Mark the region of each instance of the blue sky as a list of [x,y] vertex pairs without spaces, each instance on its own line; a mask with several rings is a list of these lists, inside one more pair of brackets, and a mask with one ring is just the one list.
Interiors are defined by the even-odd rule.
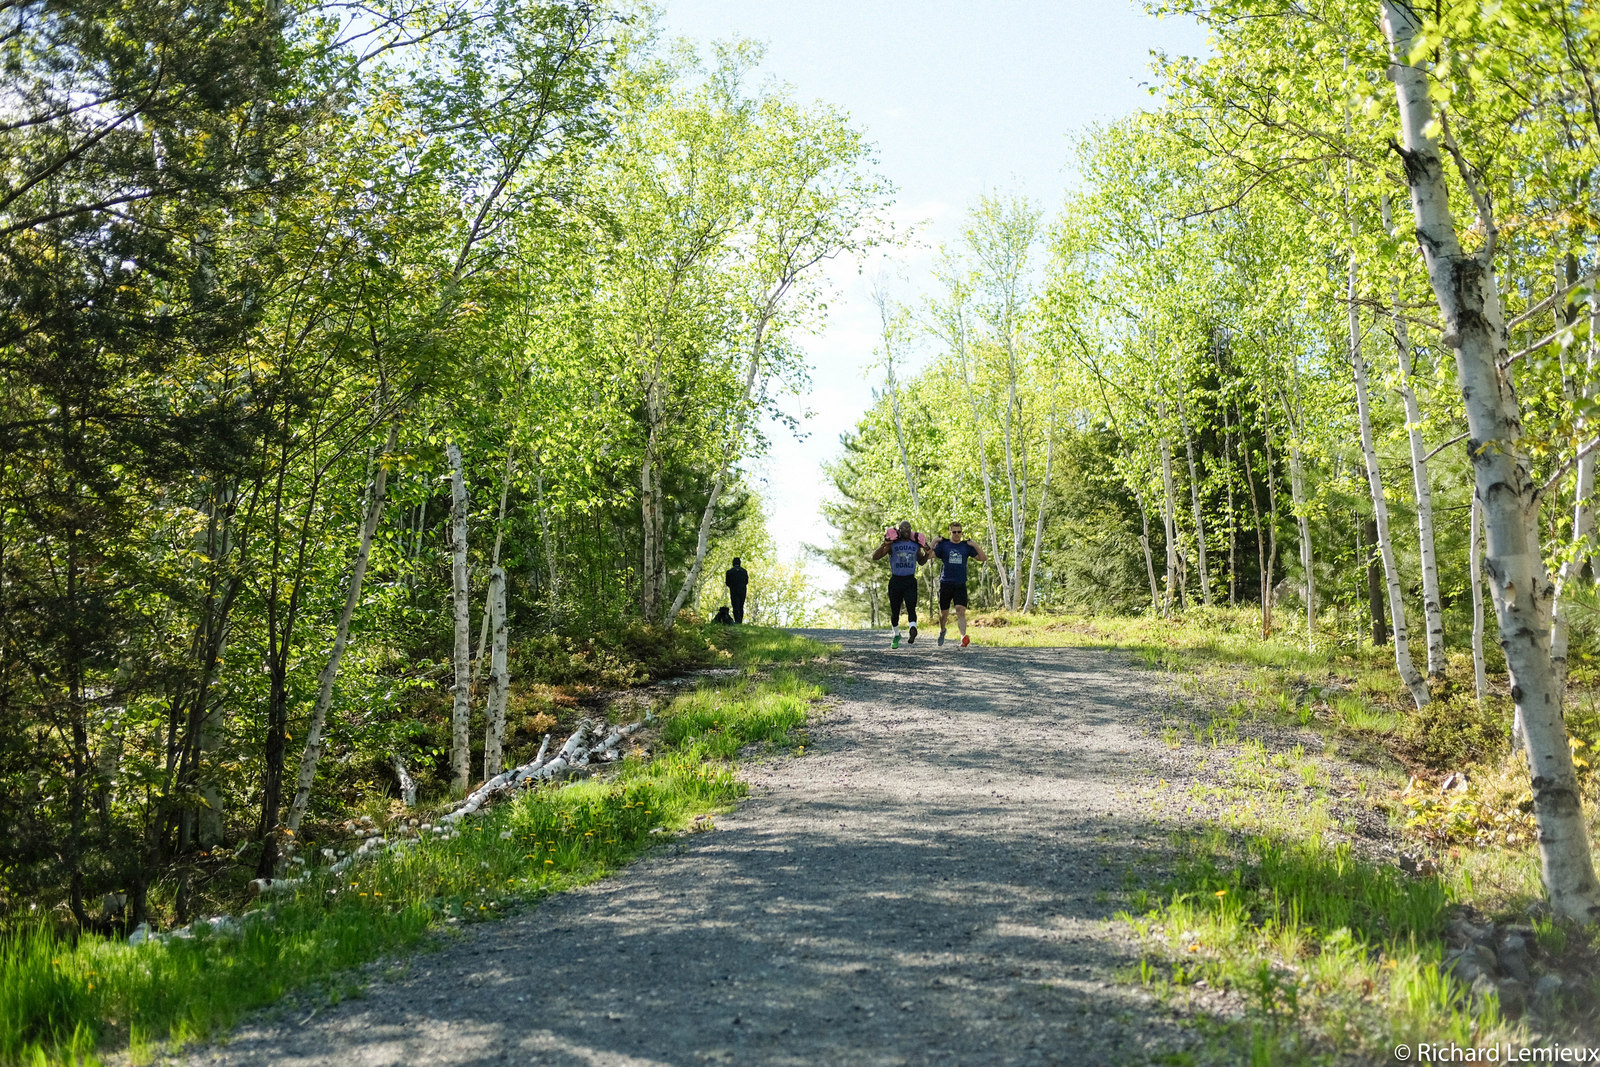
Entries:
[[[854,0],[850,2],[667,0],[662,21],[668,34],[706,41],[742,36],[767,44],[766,72],[793,85],[800,100],[822,99],[844,110],[878,147],[880,169],[899,189],[893,214],[899,224],[920,224],[920,242],[888,261],[837,261],[827,268],[838,293],[824,331],[802,342],[813,364],[813,391],[796,406],[816,413],[804,423],[804,440],[773,427],[774,447],[758,467],[781,555],[792,560],[803,542],[825,544],[829,537],[818,510],[825,491],[819,466],[838,452],[838,440],[871,404],[877,377],[867,377],[878,325],[870,294],[873,278],[883,278],[891,293],[909,301],[925,288],[927,269],[938,245],[956,238],[965,208],[983,191],[1026,194],[1051,214],[1070,181],[1065,166],[1072,137],[1084,128],[1148,106],[1151,50],[1191,55],[1204,52],[1204,34],[1187,20],[1157,20],[1125,0],[1072,0],[1055,3]],[[826,587],[836,586],[839,575],[813,562],[811,572]]]

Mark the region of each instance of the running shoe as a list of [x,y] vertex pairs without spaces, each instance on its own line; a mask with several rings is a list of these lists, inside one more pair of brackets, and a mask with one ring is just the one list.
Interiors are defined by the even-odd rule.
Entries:
[[896,632],[893,636],[891,646],[892,649],[898,649],[900,646],[900,635]]
[[912,625],[909,629],[909,633],[907,641],[907,645],[914,644],[915,640],[916,640],[918,631],[916,626]]
[[938,634],[936,645],[941,646],[944,644],[946,635],[946,628],[941,627]]
[[964,648],[969,646],[970,641],[970,637],[967,635],[963,635],[960,644],[960,646]]

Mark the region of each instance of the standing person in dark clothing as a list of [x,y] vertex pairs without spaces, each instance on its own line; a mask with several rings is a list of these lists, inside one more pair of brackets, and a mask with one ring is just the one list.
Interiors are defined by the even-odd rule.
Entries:
[[964,538],[961,523],[955,522],[949,526],[949,538],[941,538],[931,552],[944,561],[939,590],[940,628],[937,643],[942,646],[945,639],[949,609],[953,602],[956,608],[958,627],[961,634],[961,648],[970,644],[966,631],[966,608],[968,604],[967,575],[967,561],[972,558],[982,562],[987,558],[982,549]]
[[732,567],[725,572],[725,584],[730,594],[734,622],[742,625],[746,595],[749,579],[748,572],[743,568],[739,556],[732,559]]
[[891,619],[894,631],[890,648],[898,648],[900,643],[899,618],[902,603],[905,607],[909,624],[909,643],[914,643],[917,635],[917,609],[918,589],[916,575],[916,567],[930,558],[926,548],[926,538],[913,532],[909,521],[902,521],[897,528],[886,529],[883,541],[872,556],[873,561],[890,556],[890,577],[888,587]]

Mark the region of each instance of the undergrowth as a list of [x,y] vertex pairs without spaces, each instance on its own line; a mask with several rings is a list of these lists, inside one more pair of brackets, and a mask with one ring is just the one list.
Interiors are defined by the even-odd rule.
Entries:
[[[705,816],[727,807],[745,792],[731,760],[750,746],[803,747],[808,710],[823,690],[809,678],[785,669],[766,677],[747,676],[708,684],[675,697],[661,712],[661,742],[655,759],[629,758],[604,778],[529,791],[474,818],[446,839],[434,836],[336,875],[317,874],[291,897],[262,902],[237,933],[217,933],[201,922],[187,935],[137,945],[87,934],[75,938],[39,925],[0,933],[0,1064],[97,1063],[96,1050],[126,1046],[134,1062],[148,1061],[157,1044],[176,1045],[222,1032],[250,1009],[270,1004],[292,990],[312,989],[334,1001],[353,990],[352,968],[421,944],[431,930],[498,916],[516,904],[600,878],[672,832],[710,826]],[[754,637],[740,639],[799,661],[826,651],[817,643]]]

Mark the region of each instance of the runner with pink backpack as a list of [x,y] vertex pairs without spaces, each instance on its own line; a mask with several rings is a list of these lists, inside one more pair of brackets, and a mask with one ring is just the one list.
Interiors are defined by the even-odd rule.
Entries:
[[914,643],[917,635],[918,566],[931,558],[927,539],[922,533],[914,532],[909,521],[902,521],[899,525],[885,530],[883,540],[871,558],[875,561],[887,555],[890,559],[890,576],[888,586],[891,622],[894,630],[890,648],[897,649],[900,645],[899,613],[904,604],[909,625],[908,645]]

